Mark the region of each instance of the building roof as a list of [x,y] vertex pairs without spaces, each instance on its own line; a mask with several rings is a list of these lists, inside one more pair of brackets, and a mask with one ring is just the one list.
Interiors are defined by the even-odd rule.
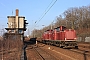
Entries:
[[[7,18],[15,18],[16,16],[7,16]],[[20,18],[26,18],[23,16],[18,16]]]

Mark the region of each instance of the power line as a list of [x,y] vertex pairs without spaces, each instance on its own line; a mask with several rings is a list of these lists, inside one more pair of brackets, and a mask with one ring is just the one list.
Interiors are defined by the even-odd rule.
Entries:
[[[45,13],[51,4],[52,4],[53,0],[52,0],[48,6],[42,14],[39,19],[41,19],[41,18]],[[36,24],[38,21],[35,21]]]
[[[49,6],[47,8],[49,7],[49,8],[48,10],[46,9],[44,15],[41,16],[43,17],[41,17],[36,25],[40,22],[49,11],[54,5],[57,1],[58,0],[55,0],[53,4],[52,5],[51,4],[53,2],[52,0],[50,4],[48,4],[51,5],[50,8]],[[46,10],[47,10],[47,11],[46,12]]]
[[[35,29],[36,26],[44,17],[48,12],[54,5],[57,2],[57,0],[54,1],[54,3],[53,3],[53,0],[51,2],[47,8],[44,12],[46,13],[43,13],[42,17],[39,19],[39,21],[36,21],[34,22],[36,24],[33,28]],[[52,3],[53,3],[53,4]],[[52,5],[51,4],[52,4]],[[51,5],[51,6],[50,6]],[[50,7],[49,7],[50,6]]]
[[52,0],[46,9],[41,16],[41,18],[44,13],[45,15],[45,13],[49,7],[53,2],[53,0]]

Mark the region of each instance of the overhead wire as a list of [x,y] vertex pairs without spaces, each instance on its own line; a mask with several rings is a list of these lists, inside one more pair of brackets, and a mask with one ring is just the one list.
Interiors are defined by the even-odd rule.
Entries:
[[[36,25],[44,18],[44,16],[49,12],[50,9],[54,6],[54,4],[57,2],[57,0],[54,1],[54,3],[53,3],[53,0],[51,2],[48,7],[46,8],[46,10],[44,11],[45,13],[43,13],[42,17],[38,21],[35,21],[35,23],[36,25],[34,25],[34,27],[33,27],[33,32],[35,30]],[[52,3],[53,3],[53,4]],[[52,5],[51,5],[52,4]]]
[[[53,2],[53,0],[52,0],[48,6],[39,18],[40,20],[41,18],[45,13],[49,7]],[[35,24],[38,22],[36,19]]]
[[[53,0],[51,2],[45,11],[44,11],[45,13],[42,15],[42,17],[39,19],[39,21],[36,21],[37,24],[36,25],[44,18],[45,15],[49,12],[49,10],[54,6],[55,3],[57,2],[57,0],[54,1],[54,3],[52,4]],[[51,5],[52,4],[52,5]],[[51,6],[50,5],[51,5]],[[50,6],[50,7],[49,6]],[[48,9],[48,10],[47,10]],[[47,10],[47,11],[46,10]]]
[[[52,0],[48,6],[45,10],[40,17],[42,17],[45,13],[49,7],[53,2],[55,0]],[[36,20],[35,23],[37,22]],[[39,17],[39,19],[40,19],[40,18]]]
[[52,4],[54,0],[52,0],[47,7],[39,18],[39,20],[37,20],[34,22],[36,25],[33,26],[33,28],[35,28],[37,24],[36,24],[38,21],[39,23],[39,21],[41,18],[45,13],[51,5]]

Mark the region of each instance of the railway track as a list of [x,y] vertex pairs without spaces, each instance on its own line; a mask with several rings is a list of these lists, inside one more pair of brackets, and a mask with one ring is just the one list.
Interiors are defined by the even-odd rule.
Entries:
[[32,49],[33,51],[34,52],[35,52],[37,57],[34,57],[41,60],[45,60],[42,55],[38,52],[36,48],[38,47],[36,45],[32,45],[28,47],[30,48],[28,49]]
[[89,60],[90,58],[90,51],[87,51],[79,49],[69,49],[69,51],[77,53],[77,55],[81,55],[83,59],[84,60]]
[[89,55],[90,57],[90,51],[83,50],[77,49],[67,49],[70,51],[80,54],[85,55]]
[[[78,49],[64,49],[54,46],[43,44],[38,42],[38,45],[32,45],[34,44],[30,45],[27,45],[26,52],[27,50],[27,60],[88,60],[90,59],[90,52],[86,50]],[[81,46],[80,44],[79,48]],[[50,49],[47,48],[50,47]],[[31,49],[31,53],[30,51]],[[84,44],[84,46],[85,46],[85,45]],[[86,46],[87,46],[87,45],[86,44]],[[30,54],[29,55],[29,53],[30,53]],[[31,58],[32,58],[33,59],[31,59]]]
[[90,42],[80,42],[82,43],[78,43],[78,47],[80,50],[89,51],[90,53]]
[[[89,60],[90,58],[90,49],[89,51],[90,48],[89,47],[90,45],[88,44],[83,43],[86,45],[81,44],[79,47],[82,45],[84,45],[81,47],[85,46],[84,49],[78,48],[79,49],[63,49],[63,51],[66,50],[68,53],[69,51],[71,55],[69,57],[68,54],[62,54],[62,55],[66,56],[67,57],[72,59],[73,60],[73,59],[78,60]],[[61,52],[56,52],[59,53],[60,53],[61,55]],[[52,48],[51,50],[53,51]],[[88,45],[88,49],[87,47]],[[55,47],[55,46],[54,45],[54,47]],[[57,48],[58,48],[58,47],[57,46]],[[85,49],[85,47],[86,47],[86,48]],[[61,48],[60,49],[61,51]],[[73,56],[72,57],[72,55],[73,55]]]
[[78,49],[68,49],[72,51],[73,51],[86,53],[86,52],[89,53],[90,53],[90,43],[88,42],[79,42],[78,45]]
[[28,46],[30,47],[26,49],[32,49],[35,54],[36,52],[35,56],[38,56],[33,58],[36,58],[38,60],[38,59],[41,60],[59,60],[59,59],[44,49],[41,48],[35,45],[30,45],[32,46]]

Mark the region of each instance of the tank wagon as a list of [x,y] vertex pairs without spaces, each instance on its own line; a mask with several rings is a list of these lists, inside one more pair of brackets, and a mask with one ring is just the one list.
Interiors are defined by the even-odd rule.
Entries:
[[66,29],[66,27],[62,26],[60,26],[58,27],[53,30],[49,30],[45,31],[42,35],[44,35],[42,37],[42,39],[43,37],[42,42],[46,44],[55,45],[60,47],[65,48],[71,47],[78,48],[77,44],[76,35],[76,31],[72,29]]

